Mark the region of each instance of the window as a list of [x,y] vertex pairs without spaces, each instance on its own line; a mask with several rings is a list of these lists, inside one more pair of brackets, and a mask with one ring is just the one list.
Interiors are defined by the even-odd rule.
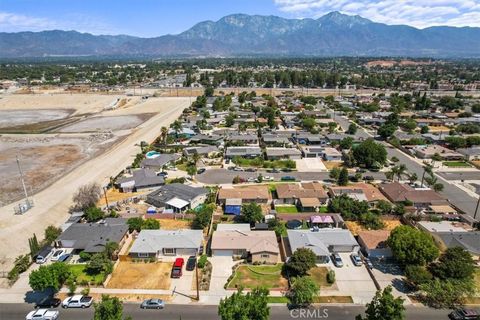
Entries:
[[261,258],[269,258],[269,254],[263,254],[262,253]]
[[141,258],[147,258],[149,256],[148,253],[138,253],[138,257]]
[[166,255],[175,255],[176,251],[176,249],[174,248],[164,248],[163,250],[163,254]]
[[245,249],[236,249],[234,250],[233,251],[233,255],[240,256],[241,256],[245,253]]

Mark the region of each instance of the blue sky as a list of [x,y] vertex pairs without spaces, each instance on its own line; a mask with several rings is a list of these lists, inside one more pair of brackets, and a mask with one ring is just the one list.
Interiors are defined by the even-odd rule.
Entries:
[[54,29],[75,30],[97,34],[126,34],[149,37],[182,32],[198,22],[206,20],[216,20],[228,14],[240,13],[283,16],[289,18],[316,18],[331,11],[338,11],[348,14],[358,14],[374,21],[392,24],[407,24],[422,28],[435,25],[470,26],[480,26],[480,0],[363,0],[359,1],[341,0],[0,0],[0,30],[5,32],[50,30]]

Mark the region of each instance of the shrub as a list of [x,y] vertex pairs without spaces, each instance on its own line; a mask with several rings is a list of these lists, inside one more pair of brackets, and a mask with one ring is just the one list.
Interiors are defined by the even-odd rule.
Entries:
[[198,268],[202,269],[203,268],[204,268],[207,262],[207,257],[206,255],[202,255],[198,261]]
[[332,284],[335,282],[335,271],[333,270],[329,270],[326,276],[327,283]]
[[88,296],[90,292],[90,288],[89,287],[85,287],[87,288],[82,289],[81,294],[85,296]]

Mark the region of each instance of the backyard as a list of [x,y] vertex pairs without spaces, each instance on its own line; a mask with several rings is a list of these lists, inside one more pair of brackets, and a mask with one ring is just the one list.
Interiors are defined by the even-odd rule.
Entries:
[[288,213],[292,214],[297,213],[299,212],[296,206],[292,205],[276,205],[275,208],[276,212],[279,213]]
[[171,281],[170,278],[170,272],[172,265],[171,263],[157,262],[148,263],[140,262],[132,262],[120,262],[116,269],[114,271],[110,280],[106,286],[107,288],[128,289],[158,289],[169,290]]
[[281,274],[282,264],[278,264],[276,265],[261,265],[257,266],[251,265],[242,265],[238,267],[233,278],[228,285],[228,289],[232,289],[242,287],[250,289],[260,286],[269,289],[286,289],[288,286],[288,282]]

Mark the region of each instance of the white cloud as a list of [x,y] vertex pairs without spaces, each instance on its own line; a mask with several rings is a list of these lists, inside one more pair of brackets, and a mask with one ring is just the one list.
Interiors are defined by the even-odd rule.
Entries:
[[95,34],[117,34],[118,30],[116,31],[108,24],[96,17],[74,14],[70,14],[57,20],[41,17],[37,17],[7,12],[0,11],[0,30],[4,32],[36,31],[50,30],[54,29],[65,30],[75,30],[81,32],[87,32]]
[[406,24],[421,28],[437,25],[464,26],[473,26],[480,27],[480,0],[362,0],[358,1],[344,0],[335,1],[327,0],[273,0],[280,10],[294,17],[311,17],[316,18],[332,11],[339,11],[346,14],[357,15],[379,22],[390,24]]

